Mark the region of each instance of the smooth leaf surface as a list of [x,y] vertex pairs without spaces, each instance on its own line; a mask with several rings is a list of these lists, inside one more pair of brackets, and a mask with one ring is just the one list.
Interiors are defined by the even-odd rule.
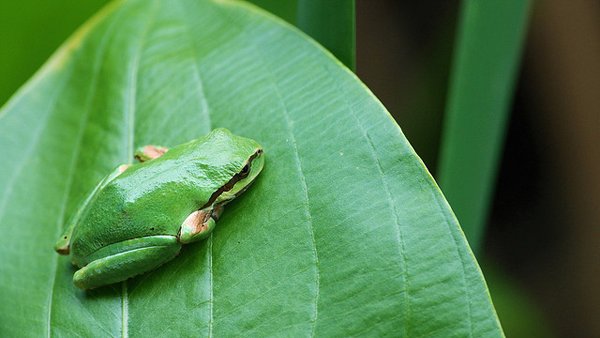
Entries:
[[[0,229],[0,331],[3,336],[281,336],[336,336],[359,335],[429,336],[502,336],[482,275],[452,213],[431,177],[385,109],[354,75],[317,44],[292,27],[248,4],[224,1],[133,1],[112,3],[80,29],[0,112]],[[117,164],[132,161],[133,148],[150,143],[172,146],[204,134],[216,127],[226,127],[238,134],[256,139],[265,147],[267,163],[264,172],[251,189],[227,208],[210,239],[185,247],[178,257],[161,268],[123,283],[86,292],[74,288],[69,258],[57,256],[51,249],[64,224],[93,185]]]

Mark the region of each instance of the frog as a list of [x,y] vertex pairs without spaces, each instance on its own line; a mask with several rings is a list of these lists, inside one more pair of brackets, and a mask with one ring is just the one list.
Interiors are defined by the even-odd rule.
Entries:
[[259,175],[264,167],[263,149],[255,140],[235,135],[225,128],[217,128],[204,136],[170,148],[154,145],[142,146],[135,151],[137,163],[119,165],[98,183],[83,201],[66,225],[64,232],[55,244],[54,250],[61,255],[71,255],[71,262],[77,269],[73,275],[73,284],[79,288],[86,290],[120,282],[155,269],[176,257],[183,245],[203,240],[211,234],[226,205],[246,191]]

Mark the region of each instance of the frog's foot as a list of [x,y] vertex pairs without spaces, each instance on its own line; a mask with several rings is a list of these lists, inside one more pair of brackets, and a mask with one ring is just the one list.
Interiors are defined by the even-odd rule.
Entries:
[[181,246],[177,241],[176,236],[161,235],[159,236],[149,236],[115,243],[101,249],[88,256],[79,266],[84,265],[82,268],[75,272],[73,279],[74,284],[81,289],[89,289],[122,281],[154,269],[175,257],[179,253]]
[[179,242],[183,244],[201,240],[207,237],[215,227],[217,218],[221,213],[222,208],[218,209],[207,208],[195,211],[186,218],[182,224],[178,236]]
[[142,147],[141,147],[136,150],[134,156],[138,161],[143,162],[158,158],[168,151],[168,148],[166,147],[151,145],[147,145]]
[[116,177],[121,174],[131,166],[131,164],[123,164],[117,167],[117,174],[112,178]]
[[61,255],[68,255],[70,252],[70,238],[69,234],[66,234],[59,238],[59,239],[55,244],[54,248],[57,253]]

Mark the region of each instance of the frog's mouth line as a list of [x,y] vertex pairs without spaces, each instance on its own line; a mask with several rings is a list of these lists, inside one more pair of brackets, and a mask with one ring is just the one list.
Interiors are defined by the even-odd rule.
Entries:
[[[217,199],[225,192],[229,191],[234,188],[235,184],[249,175],[250,171],[246,171],[242,170],[234,175],[227,183],[212,194],[207,203],[197,210],[204,209],[214,204]],[[247,161],[243,168],[247,166],[256,158],[261,155],[263,151],[262,149],[258,149]],[[234,195],[235,198],[240,195],[247,190],[251,182],[243,188]],[[233,197],[231,199],[225,200],[219,203],[219,207],[223,205],[230,201]]]

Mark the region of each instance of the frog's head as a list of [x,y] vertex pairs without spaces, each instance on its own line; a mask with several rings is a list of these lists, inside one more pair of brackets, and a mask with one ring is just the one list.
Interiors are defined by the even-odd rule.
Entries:
[[264,166],[264,159],[262,147],[252,140],[244,139],[244,141],[251,142],[252,148],[249,152],[247,149],[247,159],[240,168],[238,168],[232,178],[220,189],[216,193],[216,198],[213,205],[221,206],[236,198],[237,197],[247,190],[261,172]]
[[226,129],[214,129],[207,137],[203,144],[209,144],[212,150],[209,159],[204,159],[203,164],[211,163],[207,167],[211,169],[214,174],[221,182],[218,189],[214,191],[205,205],[192,213],[182,223],[178,237],[179,243],[187,243],[203,239],[211,233],[223,210],[223,206],[233,200],[247,190],[263,169],[264,165],[263,149],[256,141],[234,135]]
[[192,154],[193,158],[189,160],[209,178],[214,190],[208,200],[200,209],[216,207],[224,205],[243,193],[259,175],[264,166],[264,158],[262,146],[255,141],[251,139],[235,135],[225,128],[216,128],[204,137],[167,152],[162,158],[175,157],[180,157],[179,152],[186,154]]

